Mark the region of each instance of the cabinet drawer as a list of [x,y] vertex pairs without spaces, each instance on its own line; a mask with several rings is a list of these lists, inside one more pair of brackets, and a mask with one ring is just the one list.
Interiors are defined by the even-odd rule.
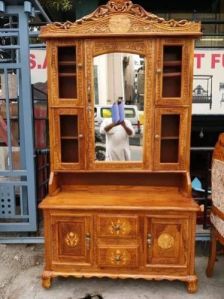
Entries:
[[137,237],[139,229],[138,217],[136,216],[125,216],[103,215],[105,216],[101,216],[97,217],[97,233],[98,237],[112,237],[129,238]]
[[106,245],[102,245],[104,246],[99,246],[97,249],[98,262],[98,266],[103,267],[111,267],[130,268],[134,268],[138,267],[139,253],[139,247],[137,246],[118,246],[110,245],[112,246]]

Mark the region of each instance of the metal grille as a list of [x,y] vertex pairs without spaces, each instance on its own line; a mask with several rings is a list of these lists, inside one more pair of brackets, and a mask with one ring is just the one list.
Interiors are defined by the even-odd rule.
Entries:
[[36,205],[34,159],[32,104],[30,77],[29,56],[29,47],[28,16],[24,11],[23,6],[7,6],[5,14],[0,21],[0,231],[4,232],[27,231],[35,231],[37,227],[36,222]]
[[6,185],[0,185],[0,199],[1,203],[0,216],[4,218],[6,217],[10,217],[13,215],[15,215],[15,200],[14,187],[10,185],[4,184]]

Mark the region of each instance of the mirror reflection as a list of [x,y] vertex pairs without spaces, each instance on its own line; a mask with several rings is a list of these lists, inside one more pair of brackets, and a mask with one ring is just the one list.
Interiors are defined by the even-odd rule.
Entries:
[[95,157],[96,161],[114,162],[123,161],[143,161],[143,144],[144,110],[144,57],[135,54],[127,53],[111,53],[94,57],[94,86],[95,102],[94,111],[95,133]]

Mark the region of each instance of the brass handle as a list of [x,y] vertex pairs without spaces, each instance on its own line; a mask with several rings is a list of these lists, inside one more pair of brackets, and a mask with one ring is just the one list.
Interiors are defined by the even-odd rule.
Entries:
[[78,65],[79,68],[82,68],[83,66],[80,62]]
[[152,245],[152,235],[151,234],[147,234],[147,242],[149,249]]
[[162,72],[162,69],[157,69],[156,71],[158,74]]
[[158,134],[156,134],[155,137],[155,139],[160,139],[160,135]]
[[90,244],[91,238],[90,233],[86,233],[85,238],[87,251],[88,250],[90,249]]
[[81,139],[85,136],[83,134],[79,134],[78,137],[80,139]]
[[87,88],[88,101],[89,105],[91,102],[91,87],[89,84]]

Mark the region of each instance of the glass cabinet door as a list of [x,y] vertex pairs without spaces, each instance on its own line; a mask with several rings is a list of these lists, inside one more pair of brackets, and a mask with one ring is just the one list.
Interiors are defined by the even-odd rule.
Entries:
[[189,84],[185,84],[185,82],[189,82],[191,66],[192,66],[188,53],[191,49],[188,41],[183,41],[179,40],[175,42],[176,41],[166,39],[159,42],[157,54],[157,66],[156,70],[157,78],[157,84],[158,86],[156,98],[156,104],[163,105],[178,105],[189,104],[191,95],[190,93],[191,87]]
[[179,108],[173,109],[159,108],[156,109],[155,138],[155,162],[154,166],[156,170],[182,170],[186,169],[186,163],[187,159],[186,152],[189,152],[186,148],[185,144],[189,144],[188,140],[189,138],[189,133],[187,128],[188,116],[188,108]]
[[[54,161],[55,169],[61,170],[66,169],[80,169],[84,167],[84,159],[85,155],[83,154],[84,150],[83,117],[83,113],[82,109],[57,109],[54,113],[55,132],[53,153],[54,153]],[[82,148],[82,153],[80,152]]]
[[78,105],[82,105],[82,96],[81,96],[83,88],[82,84],[83,80],[82,81],[83,72],[82,47],[80,43],[75,42],[72,44],[64,44],[54,45],[52,48],[52,54],[50,58],[50,66],[49,79],[47,80],[52,80],[52,84],[54,87],[51,91],[50,97],[52,104],[62,106],[67,106],[73,104]]

